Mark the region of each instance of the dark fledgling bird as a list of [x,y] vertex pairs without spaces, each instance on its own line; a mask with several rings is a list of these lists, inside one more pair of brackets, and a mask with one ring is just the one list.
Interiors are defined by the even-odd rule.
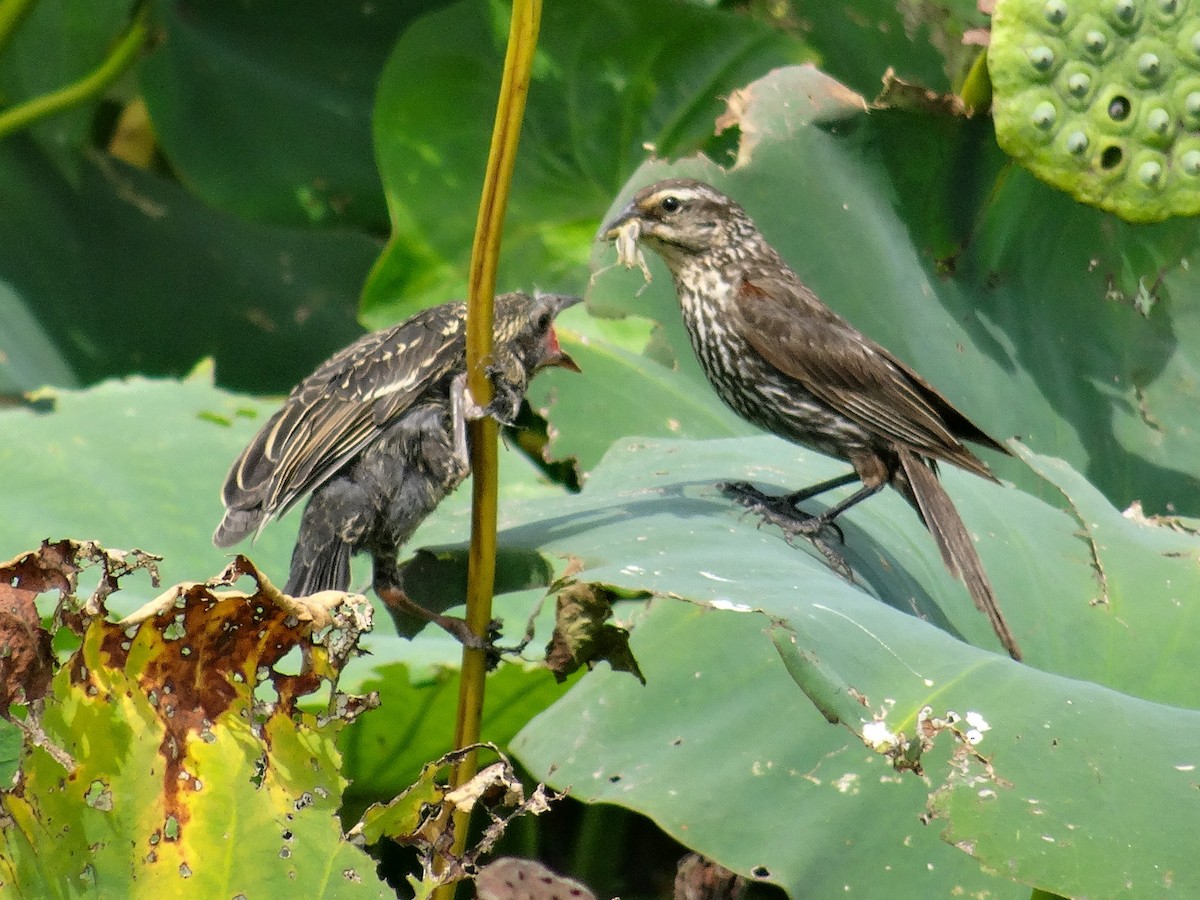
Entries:
[[[806,286],[767,241],[741,206],[706,183],[678,178],[645,187],[605,229],[604,237],[617,243],[619,259],[628,266],[641,262],[638,241],[659,254],[672,274],[691,344],[708,378],[722,399],[743,418],[775,435],[851,463],[854,472],[783,496],[769,496],[744,483],[723,486],[726,492],[793,534],[816,535],[842,512],[890,484],[913,506],[934,537],[947,569],[964,583],[978,608],[988,616],[1001,643],[1015,660],[1022,656],[1000,609],[971,537],[937,475],[937,462],[948,462],[995,482],[992,472],[962,443],[964,439],[1003,453],[1009,452],[975,425],[920,376],[829,308]],[[817,516],[805,515],[795,507],[801,500],[861,480],[857,491]]]
[[508,425],[517,415],[530,380],[541,369],[553,366],[579,370],[557,342],[554,318],[579,297],[514,292],[495,298],[493,351],[487,370],[495,393],[486,410],[476,407],[466,387],[465,304],[457,301],[427,309],[394,327],[369,334],[334,355],[294,388],[281,409],[260,430],[232,466],[221,493],[226,511],[212,541],[223,548],[259,531],[311,493],[303,515],[284,593],[304,597],[323,590],[349,590],[351,556],[365,551],[373,558],[373,588],[389,609],[433,621],[472,647],[482,644],[461,619],[434,614],[411,600],[403,590],[397,553],[419,525],[470,473],[465,421],[488,414]]

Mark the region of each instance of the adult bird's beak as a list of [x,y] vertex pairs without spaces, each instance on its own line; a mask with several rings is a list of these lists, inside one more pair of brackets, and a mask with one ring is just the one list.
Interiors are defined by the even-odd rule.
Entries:
[[602,236],[606,241],[615,241],[628,226],[630,222],[640,217],[641,211],[632,200],[618,215],[605,226]]
[[635,201],[631,201],[603,230],[603,238],[615,244],[618,263],[628,269],[636,266],[640,268],[647,283],[651,281],[651,274],[639,245],[647,221],[642,210]]

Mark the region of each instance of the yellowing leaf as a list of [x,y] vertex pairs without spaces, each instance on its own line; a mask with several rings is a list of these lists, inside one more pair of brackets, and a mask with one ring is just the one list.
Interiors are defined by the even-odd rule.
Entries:
[[[344,786],[334,741],[340,728],[367,704],[362,699],[336,696],[338,716],[319,717],[299,710],[295,702],[335,676],[370,623],[370,608],[360,596],[326,594],[298,602],[281,594],[244,557],[238,557],[221,576],[208,582],[179,584],[128,619],[114,623],[105,618],[104,597],[118,585],[120,554],[93,551],[105,570],[96,594],[82,605],[74,595],[75,577],[95,546],[63,542],[45,549],[37,558],[59,570],[60,614],[82,631],[82,645],[54,677],[39,727],[58,752],[37,746],[26,747],[16,790],[0,795],[0,810],[9,821],[0,838],[0,883],[27,896],[62,896],[94,893],[105,896],[281,896],[301,884],[318,896],[391,896],[374,875],[374,861],[344,839],[336,814]],[[245,575],[254,580],[253,594],[221,590]],[[279,664],[294,653],[302,660],[295,675],[279,671]],[[37,723],[36,705],[28,717]]]

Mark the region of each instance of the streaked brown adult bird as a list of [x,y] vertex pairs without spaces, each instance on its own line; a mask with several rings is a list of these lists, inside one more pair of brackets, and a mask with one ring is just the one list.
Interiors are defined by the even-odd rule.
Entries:
[[423,520],[470,474],[466,420],[488,414],[509,425],[518,413],[531,378],[549,365],[579,370],[558,344],[553,321],[562,310],[580,301],[578,297],[514,292],[496,297],[494,313],[494,350],[487,370],[495,395],[485,410],[475,406],[466,387],[465,304],[458,302],[428,308],[395,327],[368,334],[333,356],[299,384],[232,465],[221,494],[226,510],[212,541],[225,548],[253,534],[311,494],[303,515],[284,593],[302,597],[324,590],[349,590],[351,555],[364,552],[372,556],[374,590],[393,612],[415,615],[438,624],[470,647],[482,644],[461,619],[432,613],[408,597],[403,588],[397,553]]
[[[846,510],[890,484],[910,503],[933,536],[947,569],[964,583],[977,607],[987,615],[999,640],[1014,660],[1022,658],[970,535],[937,476],[937,463],[947,462],[995,482],[990,469],[963,444],[964,439],[1005,454],[1009,451],[969,420],[923,378],[822,303],[771,246],[741,206],[708,184],[688,179],[673,179],[648,186],[606,227],[604,237],[617,242],[619,258],[628,266],[640,261],[638,242],[658,253],[671,272],[693,348],[712,386],[732,409],[756,426],[793,442],[852,463],[852,473],[781,496],[769,496],[742,482],[723,486],[725,492],[784,528],[789,538],[797,534],[815,536]],[[800,513],[795,504],[824,492],[860,481],[860,489],[816,516]]]

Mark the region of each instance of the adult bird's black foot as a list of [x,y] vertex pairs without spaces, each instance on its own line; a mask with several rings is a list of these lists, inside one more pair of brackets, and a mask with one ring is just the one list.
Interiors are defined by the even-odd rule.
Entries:
[[812,539],[825,531],[835,535],[839,543],[844,543],[844,536],[839,526],[821,515],[812,515],[804,512],[795,506],[797,494],[775,495],[764,493],[746,482],[726,482],[718,485],[718,489],[726,496],[760,516],[763,521],[781,527],[790,543],[797,535]]
[[835,544],[844,544],[844,535],[839,526],[820,515],[812,515],[799,510],[794,504],[805,492],[782,495],[766,494],[746,482],[727,482],[718,485],[718,490],[760,517],[760,523],[765,522],[779,527],[788,543],[794,544],[796,537],[807,538],[830,566],[847,580],[853,581],[852,571]]

